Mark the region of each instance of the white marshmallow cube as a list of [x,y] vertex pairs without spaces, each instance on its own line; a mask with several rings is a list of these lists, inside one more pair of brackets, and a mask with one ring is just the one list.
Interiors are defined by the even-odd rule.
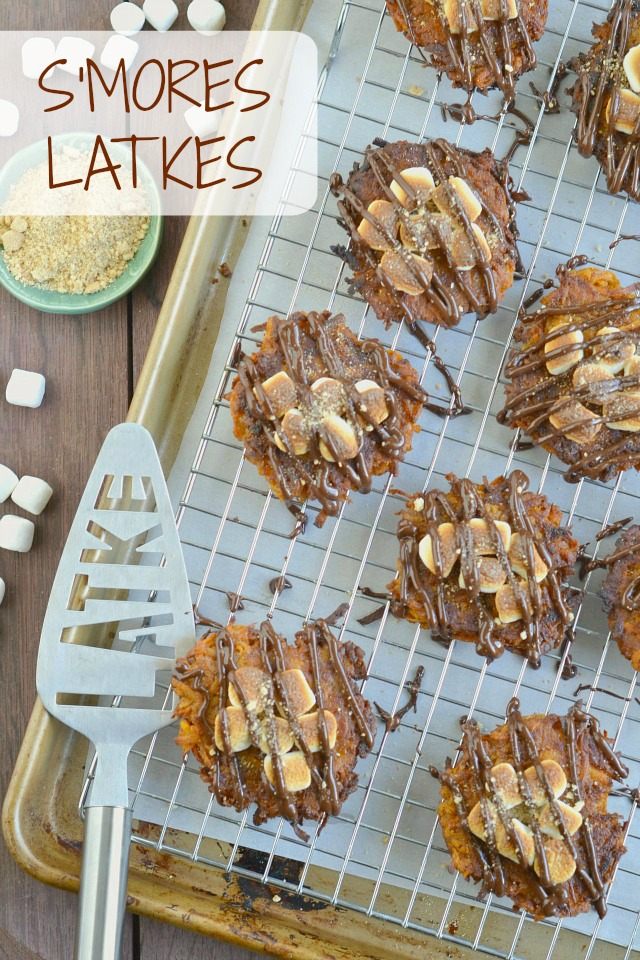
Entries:
[[0,464],[0,503],[5,502],[18,484],[18,477],[12,470],[4,465]]
[[95,45],[81,37],[66,36],[61,39],[57,45],[55,59],[58,60],[63,59],[68,62],[56,65],[62,70],[75,76],[79,76],[79,71],[81,67],[86,70],[86,60],[92,58],[95,51]]
[[143,9],[146,18],[150,25],[160,32],[165,32],[169,30],[177,18],[178,14],[178,8],[174,0],[144,0]]
[[[23,75],[30,79],[39,79],[44,69],[55,60],[56,46],[51,39],[44,37],[32,37],[25,41],[21,50]],[[47,78],[53,74],[55,67],[46,73]]]
[[137,54],[140,45],[135,41],[125,36],[113,35],[106,43],[100,57],[100,63],[115,72],[119,67],[120,61],[124,60],[125,71],[129,70]]
[[[211,137],[218,131],[221,120],[222,110],[211,110],[207,111],[205,108],[205,100],[198,106],[192,106],[185,112],[184,116],[187,123],[194,134],[202,140]],[[212,107],[214,104],[213,98],[209,97],[209,102]]]
[[226,22],[226,14],[224,6],[217,0],[192,0],[187,9],[187,17],[193,29],[206,36],[211,36],[222,30]]
[[48,483],[36,477],[26,475],[21,478],[11,494],[11,498],[16,505],[35,515],[40,515],[48,503],[53,493],[53,490]]
[[10,101],[4,99],[0,99],[0,137],[11,137],[16,133],[19,123],[19,110],[17,106]]
[[5,595],[5,584],[4,580],[0,577],[0,605],[1,605]]
[[5,515],[0,518],[0,548],[16,552],[25,553],[29,551],[33,543],[35,528],[34,524],[31,520],[13,515]]
[[130,36],[134,35],[140,31],[144,25],[145,21],[145,15],[142,9],[132,2],[121,2],[114,7],[110,15],[110,19],[113,30],[117,33],[126,36]]
[[6,400],[11,404],[33,408],[39,407],[44,396],[46,383],[45,378],[42,374],[15,368],[12,373],[6,388]]

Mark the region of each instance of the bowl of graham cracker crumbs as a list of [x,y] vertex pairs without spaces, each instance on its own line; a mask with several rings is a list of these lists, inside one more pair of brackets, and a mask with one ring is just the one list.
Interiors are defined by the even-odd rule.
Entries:
[[[141,159],[137,161],[138,189],[129,191],[121,174],[121,189],[116,191],[110,177],[92,188],[91,201],[77,186],[50,190],[47,141],[42,141],[17,152],[0,171],[0,284],[19,300],[39,310],[60,314],[82,314],[96,311],[119,300],[131,291],[154,263],[162,238],[162,218],[159,214],[160,198],[153,178]],[[57,182],[64,183],[83,178],[96,140],[93,134],[73,133],[56,137],[53,147],[53,162]],[[125,168],[131,158],[123,149],[113,156]]]

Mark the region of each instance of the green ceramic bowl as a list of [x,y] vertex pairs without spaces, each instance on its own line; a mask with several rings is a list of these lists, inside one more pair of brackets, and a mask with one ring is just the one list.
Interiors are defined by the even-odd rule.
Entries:
[[[119,300],[131,291],[144,276],[155,260],[161,243],[163,228],[163,217],[154,215],[151,219],[147,234],[123,273],[104,289],[90,294],[61,293],[22,283],[15,278],[6,266],[4,255],[0,252],[0,284],[16,298],[37,310],[57,314],[77,315],[97,311]],[[47,156],[47,141],[40,141],[16,153],[0,171],[0,207],[4,204],[10,188],[28,170],[43,162]],[[55,138],[55,146],[68,145],[81,150],[92,149],[96,135],[83,133],[69,133]],[[155,210],[161,209],[160,197],[154,180],[146,166],[138,159],[137,168],[151,201],[151,207]],[[123,150],[122,157],[116,149],[118,145],[111,145],[110,152],[119,161],[127,158]]]

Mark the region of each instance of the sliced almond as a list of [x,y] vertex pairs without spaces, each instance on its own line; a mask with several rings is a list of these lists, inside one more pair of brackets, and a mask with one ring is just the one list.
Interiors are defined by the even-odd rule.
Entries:
[[[640,96],[630,90],[624,89],[618,90],[618,100],[615,111],[614,120],[614,126],[615,130],[628,135],[633,133],[640,114]],[[606,121],[609,121],[614,93],[607,103],[605,114]]]
[[508,551],[511,537],[511,527],[507,522],[498,520],[490,522],[482,518],[473,518],[467,523],[473,535],[474,552],[478,555],[495,555],[497,551],[497,539],[501,541],[505,551]]
[[352,426],[339,416],[333,414],[323,418],[320,429],[321,433],[321,438],[319,442],[319,450],[324,459],[330,462],[342,463],[354,458],[359,450],[358,438]]
[[400,224],[400,239],[403,245],[409,249],[423,253],[428,250],[446,247],[450,244],[452,236],[452,221],[444,213],[435,213],[428,211],[421,211],[420,213],[404,215]]
[[[514,845],[511,841],[492,801],[487,801],[487,806],[493,827],[496,846],[500,854],[515,862],[521,862]],[[511,822],[516,833],[520,840],[526,863],[530,865],[533,861],[535,846],[533,835],[529,827],[514,817]],[[472,833],[483,841],[487,840],[486,826],[484,821],[482,803],[477,803],[469,813],[467,823]]]
[[607,425],[613,428],[629,432],[638,432],[640,428],[640,391],[627,391],[611,395],[603,404],[603,414],[607,419]]
[[608,382],[614,379],[612,375],[607,368],[598,363],[592,362],[580,363],[575,369],[572,376],[572,383],[577,389],[589,387],[588,399],[592,402],[602,402],[602,398],[607,395],[607,391],[603,390],[599,390],[598,385]]
[[492,254],[484,234],[477,224],[471,223],[472,237],[462,228],[454,230],[451,246],[451,254],[455,264],[461,270],[471,270],[480,263],[490,261]]
[[[555,820],[554,814],[551,805],[547,804],[541,810],[538,822],[541,831],[547,835],[555,839],[562,839],[562,834],[558,825]],[[583,821],[581,813],[573,807],[557,799],[557,804],[561,813],[564,824],[569,835],[573,835],[580,827]]]
[[[302,456],[307,453],[309,445],[308,430],[308,426],[302,413],[296,408],[292,408],[286,412],[281,423],[282,429],[288,439],[294,454],[297,456]],[[278,448],[284,452],[287,452],[285,444],[276,431],[275,438],[275,443]]]
[[456,192],[459,201],[462,207],[471,221],[475,221],[482,212],[482,203],[473,189],[466,180],[457,176],[449,176],[449,182]]
[[[322,750],[323,746],[319,711],[299,717],[299,722],[306,746],[313,753]],[[328,742],[330,750],[335,746],[337,735],[337,723],[334,714],[329,711],[325,710],[323,712],[327,730]]]
[[518,15],[518,10],[516,0],[480,0],[480,4],[484,21],[499,21],[515,19]]
[[[483,804],[478,801],[470,811],[467,818],[467,824],[471,832],[481,840],[486,841],[487,837],[485,821],[483,811]],[[495,806],[491,801],[486,801],[486,809],[488,809],[490,818],[495,830],[495,824],[497,823],[498,815]]]
[[598,419],[596,414],[591,411],[578,401],[567,397],[561,397],[558,402],[558,408],[548,417],[552,427],[560,431],[569,439],[579,444],[585,444],[593,440],[601,428],[601,424],[591,422]]
[[[280,371],[261,384],[263,390],[267,397],[272,412],[269,417],[273,419],[282,417],[290,408],[294,407],[297,400],[297,391],[294,383],[285,371]],[[254,391],[257,397],[257,390]]]
[[630,48],[623,60],[623,68],[632,91],[636,93],[640,93],[640,45],[635,45]]
[[[529,570],[527,560],[526,542],[519,533],[515,533],[511,539],[508,556],[511,563],[512,568],[523,580],[528,581],[529,577]],[[549,568],[545,563],[534,545],[533,548],[534,577],[537,582],[541,582],[547,575]]]
[[275,732],[277,751],[280,755],[287,753],[292,747],[294,743],[294,738],[287,721],[280,717],[272,717],[270,721],[267,717],[260,722],[260,738],[259,742],[260,750],[265,754],[270,753],[269,734],[270,723],[275,724]]
[[[576,863],[568,848],[563,840],[550,839],[544,842],[544,846],[548,867],[549,875],[552,883],[557,884],[565,883],[575,874]],[[535,856],[533,865],[537,876],[541,876],[541,871],[537,856]]]
[[[316,697],[303,672],[297,668],[291,668],[278,673],[279,686],[284,688],[285,699],[289,709],[295,716],[299,717],[311,710],[316,705]],[[278,708],[285,717],[286,712],[280,704]]]
[[330,377],[321,377],[314,382],[311,386],[311,392],[319,404],[326,413],[334,413],[341,414],[346,408],[346,393],[343,384],[339,381]]
[[[519,600],[513,587],[510,583],[506,583],[497,590],[495,598],[496,608],[499,618],[502,623],[508,623],[515,622],[523,618],[523,608]],[[521,584],[520,594],[530,613],[532,613],[531,604],[527,584],[525,581],[519,581]]]
[[635,355],[635,345],[633,339],[617,328],[609,326],[597,330],[597,337],[606,339],[592,342],[592,358],[612,374],[616,374],[623,370],[626,361]]
[[385,395],[385,391],[375,381],[369,380],[360,380],[355,385],[355,389],[360,396],[359,402],[365,408],[361,412],[367,412],[377,423],[381,423],[389,416],[389,412]]
[[230,678],[228,689],[229,702],[234,706],[242,706],[242,702],[237,692],[237,688],[240,688],[247,704],[247,709],[257,713],[261,712],[272,696],[272,686],[271,679],[267,673],[258,668],[250,667],[241,667],[234,671]]
[[392,202],[385,200],[379,199],[373,201],[368,208],[368,214],[372,217],[374,222],[364,217],[358,227],[357,231],[361,238],[370,248],[383,251],[393,249],[394,245],[390,237],[395,238],[397,229],[397,218]]
[[380,269],[396,290],[415,296],[422,294],[429,288],[433,274],[433,264],[422,257],[408,252],[404,255],[398,251],[393,250],[384,254],[380,263]]
[[[535,854],[535,842],[531,829],[516,818],[512,818],[512,824],[515,832],[519,838],[525,861],[528,865],[532,865]],[[496,845],[499,853],[503,856],[517,863],[521,861],[515,846],[510,839],[502,822],[499,822],[496,828]]]
[[623,368],[625,376],[640,376],[640,356],[636,355],[633,355],[625,361],[624,368]]
[[[425,167],[413,167],[400,171],[400,176],[415,192],[418,196],[418,199],[426,199],[431,192],[435,187],[433,177],[429,169]],[[412,204],[405,189],[394,179],[389,186],[394,195],[403,206],[408,207]]]
[[[443,10],[449,26],[450,31],[454,35],[458,35],[464,32],[471,33],[478,29],[476,21],[471,6],[467,0],[444,0],[443,5]],[[466,28],[463,27],[463,19]]]
[[[497,592],[498,588],[503,585],[507,577],[507,572],[500,561],[496,557],[482,556],[475,560],[478,572],[478,583],[480,592],[492,594]],[[464,576],[461,569],[459,577],[459,583],[460,587],[465,588],[465,583]]]
[[[437,541],[436,550],[441,564],[440,577],[444,579],[449,576],[459,556],[457,550],[455,528],[452,523],[441,523],[437,529]],[[418,548],[420,559],[431,573],[438,574],[431,535],[427,534],[419,543]]]
[[557,350],[562,351],[556,356],[550,357],[546,362],[546,369],[554,376],[564,373],[583,360],[584,352],[579,345],[584,343],[584,337],[582,331],[578,329],[566,333],[547,341],[544,345],[544,354],[548,355]]
[[216,716],[214,726],[214,738],[217,749],[222,752],[226,752],[222,721],[226,722],[227,731],[231,752],[236,753],[244,750],[251,746],[251,739],[245,714],[243,708],[236,706],[232,706],[222,709]]
[[515,770],[511,764],[507,762],[502,762],[492,767],[491,772],[491,777],[495,789],[507,809],[514,807],[522,803],[522,798]]
[[[541,762],[544,775],[555,797],[559,798],[567,788],[567,778],[562,768],[555,760],[546,759]],[[523,772],[529,786],[533,801],[537,806],[541,806],[548,801],[547,793],[539,778],[535,766],[530,766]]]
[[[280,757],[285,787],[291,794],[308,788],[311,782],[311,774],[304,755],[301,751],[292,751]],[[266,755],[263,763],[265,774],[268,780],[273,785],[277,784],[271,755]]]

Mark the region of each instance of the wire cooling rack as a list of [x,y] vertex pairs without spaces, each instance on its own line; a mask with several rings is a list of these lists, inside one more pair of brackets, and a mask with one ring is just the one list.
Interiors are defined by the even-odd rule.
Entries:
[[[561,957],[571,953],[572,931],[587,935],[578,948],[583,956],[629,957],[640,945],[640,831],[631,799],[614,796],[609,803],[628,821],[627,848],[609,893],[607,918],[600,922],[594,912],[572,921],[535,923],[494,896],[480,904],[477,889],[451,872],[436,816],[440,788],[427,769],[454,754],[460,738],[460,717],[473,714],[488,730],[503,722],[507,700],[517,693],[524,712],[566,712],[581,684],[586,705],[597,714],[631,769],[630,784],[640,782],[640,703],[635,694],[636,676],[610,640],[598,595],[600,573],[588,577],[572,654],[579,673],[569,681],[560,676],[566,653],[548,655],[537,672],[509,652],[489,666],[466,643],[440,647],[423,631],[384,612],[377,622],[360,623],[381,601],[363,596],[358,587],[382,591],[395,574],[397,488],[412,492],[442,485],[449,470],[479,480],[520,467],[559,506],[581,542],[591,541],[588,553],[608,550],[608,541],[597,544],[594,537],[606,524],[638,512],[639,478],[630,471],[609,484],[564,482],[559,463],[539,450],[517,450],[513,433],[495,422],[503,400],[501,370],[517,313],[525,297],[553,274],[557,265],[578,252],[617,271],[625,283],[639,277],[635,241],[609,246],[619,235],[640,232],[638,207],[608,194],[596,162],[580,158],[570,140],[574,119],[561,86],[559,113],[546,112],[537,91],[552,90],[559,65],[589,45],[591,22],[604,20],[606,7],[583,0],[553,2],[536,72],[519,80],[517,105],[533,122],[532,142],[519,148],[510,166],[514,182],[532,195],[517,214],[526,278],[515,283],[495,316],[434,333],[438,351],[451,369],[473,414],[444,422],[424,412],[414,447],[394,480],[379,478],[369,496],[358,495],[319,531],[311,524],[291,539],[292,517],[267,489],[233,437],[227,400],[239,346],[250,353],[261,337],[251,329],[275,313],[283,315],[293,308],[342,310],[358,335],[379,337],[411,359],[431,395],[446,400],[446,389],[425,350],[400,326],[386,332],[363,303],[348,292],[347,272],[329,248],[346,240],[327,184],[333,169],[345,175],[374,137],[419,139],[441,135],[463,146],[505,154],[522,122],[511,114],[462,126],[443,116],[440,105],[460,102],[460,94],[423,65],[419,54],[397,33],[380,0],[344,0],[329,58],[320,78],[318,110],[320,188],[315,209],[295,217],[275,216],[266,234],[239,325],[227,315],[228,334],[213,358],[217,389],[197,442],[187,454],[191,468],[177,516],[195,602],[200,613],[220,622],[230,618],[229,597],[240,596],[244,608],[234,614],[241,623],[272,617],[277,629],[292,638],[304,619],[322,616],[347,603],[339,633],[364,647],[370,670],[362,691],[392,713],[406,702],[406,685],[421,665],[426,671],[415,709],[391,735],[380,728],[373,754],[359,765],[360,785],[336,818],[304,845],[283,821],[254,828],[249,817],[217,806],[190,759],[184,764],[169,729],[133,751],[130,772],[135,818],[162,825],[156,848],[397,923],[398,956],[402,956],[401,927],[409,927],[505,957]],[[474,96],[477,113],[498,114],[498,98]],[[291,588],[272,595],[268,582],[285,576]],[[191,840],[178,849],[173,827]],[[150,844],[143,830],[134,841]]]

